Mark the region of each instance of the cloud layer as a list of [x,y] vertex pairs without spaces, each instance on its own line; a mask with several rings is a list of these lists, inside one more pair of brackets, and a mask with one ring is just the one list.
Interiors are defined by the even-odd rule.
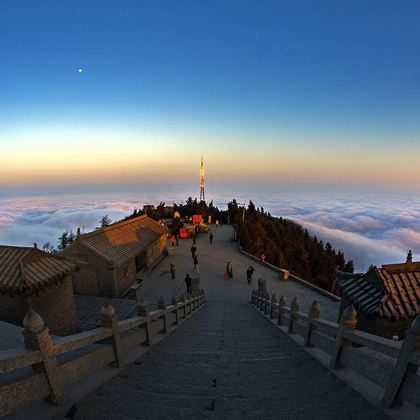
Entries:
[[[258,191],[250,191],[239,194],[238,201],[248,201],[251,196],[256,206],[262,206],[272,214],[289,218],[301,224],[325,242],[329,241],[335,248],[344,251],[346,258],[353,259],[357,270],[365,270],[371,264],[379,265],[387,263],[404,261],[408,249],[412,249],[416,259],[420,259],[420,199],[413,196],[400,197],[396,196],[357,194],[293,193],[289,192],[278,196],[274,195],[266,196]],[[106,214],[113,220],[119,220],[132,211],[134,207],[141,208],[143,204],[159,202],[152,193],[110,194],[105,193],[32,197],[0,200],[0,243],[5,244],[31,246],[34,241],[40,246],[48,241],[56,245],[60,234],[65,230],[81,228],[88,231],[99,225],[100,218]],[[167,193],[165,202],[169,203],[185,200],[185,196],[178,193]],[[231,197],[221,195],[215,199],[215,204],[223,208]]]

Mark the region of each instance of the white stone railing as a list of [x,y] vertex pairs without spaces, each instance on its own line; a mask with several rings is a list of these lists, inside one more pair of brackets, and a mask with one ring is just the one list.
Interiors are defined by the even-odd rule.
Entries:
[[317,347],[330,356],[329,366],[334,370],[344,366],[349,368],[381,387],[383,391],[382,404],[386,409],[404,402],[420,405],[420,376],[416,374],[420,364],[420,315],[414,319],[409,330],[407,330],[403,341],[396,341],[367,333],[356,329],[357,323],[357,314],[353,305],[346,308],[339,323],[324,320],[320,318],[320,302],[313,302],[307,314],[300,312],[299,304],[296,297],[292,300],[291,305],[287,307],[287,297],[281,296],[278,302],[275,294],[270,295],[263,284],[259,292],[253,289],[251,303],[276,325],[286,326],[288,334],[296,334],[303,337],[303,346],[308,347]]
[[[149,311],[146,301],[140,301],[138,316],[119,321],[113,307],[106,303],[102,308],[102,327],[68,336],[53,339],[40,316],[30,309],[24,320],[25,347],[0,352],[0,374],[18,373],[18,369],[27,368],[23,375],[12,377],[0,383],[0,417],[46,397],[54,404],[62,404],[66,399],[66,387],[104,367],[109,366],[121,367],[127,352],[140,345],[150,346],[154,335],[161,333],[166,334],[170,325],[176,325],[205,303],[204,291],[193,295],[181,296],[179,303],[175,297],[168,307],[162,296],[159,301],[157,310]],[[79,349],[84,350],[72,355],[70,352]],[[65,360],[60,360],[60,355],[66,355]]]

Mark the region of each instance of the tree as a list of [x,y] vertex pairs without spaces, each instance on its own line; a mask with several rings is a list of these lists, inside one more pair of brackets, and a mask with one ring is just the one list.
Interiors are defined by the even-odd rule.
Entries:
[[353,273],[354,271],[354,264],[352,260],[350,260],[345,264],[344,268],[344,271],[349,273]]
[[76,235],[76,239],[79,238],[79,237],[81,233],[80,227],[78,227],[77,230]]
[[59,250],[62,251],[68,246],[68,231],[66,231],[62,233],[62,235],[57,239],[59,240],[58,247]]
[[52,253],[54,252],[54,247],[49,241],[47,242],[42,246],[42,250],[45,252]]
[[72,229],[70,229],[68,236],[68,245],[70,245],[75,241],[76,237]]
[[110,216],[106,215],[102,217],[100,221],[100,227],[103,228],[109,226],[112,222],[112,220],[108,217]]

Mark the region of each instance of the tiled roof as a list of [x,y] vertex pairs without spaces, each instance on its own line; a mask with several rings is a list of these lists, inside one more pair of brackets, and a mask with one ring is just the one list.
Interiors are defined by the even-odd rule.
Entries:
[[158,239],[167,232],[167,228],[163,227],[157,222],[143,214],[135,218],[120,222],[87,234],[81,235],[78,240],[83,242],[87,246],[99,255],[111,262],[116,266],[121,265],[129,259],[144,251],[149,245]]
[[0,293],[18,294],[31,293],[41,290],[60,280],[67,274],[73,270],[74,266],[64,258],[50,254],[34,248],[6,246],[0,246]]
[[380,268],[374,268],[365,274],[357,274],[351,275],[338,272],[337,276],[342,294],[359,308],[369,314],[377,314],[381,317],[385,317],[389,319],[399,319],[412,318],[420,313],[420,262],[414,263],[394,264],[384,265]]

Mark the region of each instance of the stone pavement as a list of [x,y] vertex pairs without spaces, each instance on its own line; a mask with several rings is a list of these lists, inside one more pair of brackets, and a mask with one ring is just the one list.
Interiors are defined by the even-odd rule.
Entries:
[[[216,230],[216,242],[212,248],[201,239],[198,247],[203,287],[206,291],[208,302],[201,310],[125,371],[105,384],[78,404],[72,418],[81,420],[108,419],[297,419],[374,419],[387,418],[384,414],[370,404],[269,322],[249,305],[250,290],[244,279],[244,270],[249,262],[228,242],[230,228],[224,227],[222,232]],[[170,260],[166,259],[149,280],[144,291],[149,300],[156,301],[159,294],[170,295],[183,279],[177,279],[175,286],[165,271]],[[181,245],[174,259],[180,272],[188,269],[191,263],[189,255],[190,241]],[[235,267],[241,266],[241,274],[234,272],[234,281],[223,280],[224,262],[231,258]],[[276,285],[281,289],[288,286],[288,291],[295,289],[309,301],[314,297],[291,283]],[[225,241],[217,246],[217,241]]]
[[[235,292],[244,302],[250,298],[252,288],[257,288],[257,281],[259,277],[264,277],[267,281],[267,287],[270,292],[275,292],[278,299],[282,293],[287,296],[289,303],[297,295],[302,311],[307,311],[312,301],[316,299],[321,302],[321,317],[328,320],[337,321],[339,303],[330,300],[326,297],[291,280],[284,282],[279,280],[278,274],[265,267],[260,267],[258,263],[245,255],[239,252],[237,243],[229,241],[233,234],[233,230],[229,225],[222,228],[212,228],[214,235],[214,244],[210,245],[207,234],[200,234],[197,243],[197,251],[201,276],[201,286],[212,301],[220,298],[220,288],[224,281],[223,276],[228,259],[232,261],[234,277],[232,283]],[[175,255],[164,259],[154,270],[143,286],[144,295],[151,307],[155,307],[161,293],[169,300],[174,293],[178,295],[186,291],[184,281],[185,273],[193,270],[193,265],[190,250],[192,240],[180,240],[180,246],[175,248]],[[245,271],[250,264],[256,269],[254,274],[252,287],[247,284]],[[176,264],[177,272],[175,282],[170,279],[169,266],[172,261]]]

